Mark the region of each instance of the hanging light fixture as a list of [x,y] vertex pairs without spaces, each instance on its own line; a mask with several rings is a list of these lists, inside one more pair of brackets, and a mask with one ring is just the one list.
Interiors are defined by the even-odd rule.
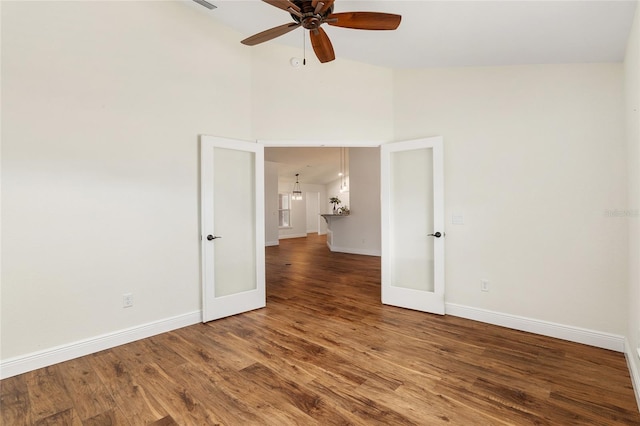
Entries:
[[340,153],[340,167],[341,171],[340,171],[339,175],[341,178],[340,191],[341,193],[349,191],[348,190],[347,179],[346,175],[347,175],[346,165],[347,161],[346,156],[346,148],[342,147]]
[[292,195],[292,199],[295,200],[302,200],[302,193],[299,181],[298,180],[299,174],[296,174],[296,181],[293,188]]
[[342,157],[342,148],[340,148],[339,153],[340,158],[339,159],[339,169],[338,176],[341,178],[343,175],[342,168],[343,170]]

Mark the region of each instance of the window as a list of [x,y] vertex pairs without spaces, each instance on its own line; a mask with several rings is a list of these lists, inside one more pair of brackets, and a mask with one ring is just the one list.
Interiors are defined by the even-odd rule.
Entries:
[[286,228],[291,227],[290,218],[290,194],[278,194],[278,206],[279,228]]

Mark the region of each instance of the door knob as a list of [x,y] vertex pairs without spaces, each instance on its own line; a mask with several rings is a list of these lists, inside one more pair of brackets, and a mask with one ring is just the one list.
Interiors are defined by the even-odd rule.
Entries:
[[207,240],[211,241],[219,238],[223,238],[220,236],[215,236],[210,234],[206,236]]
[[428,236],[433,236],[437,238],[439,238],[444,235],[445,234],[443,234],[439,232],[434,232],[436,233],[428,234]]

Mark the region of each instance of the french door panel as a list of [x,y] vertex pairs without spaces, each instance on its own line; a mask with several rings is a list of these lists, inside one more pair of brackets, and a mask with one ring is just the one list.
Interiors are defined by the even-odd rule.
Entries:
[[264,148],[261,144],[209,136],[201,136],[201,234],[203,322],[210,321],[266,306],[264,242]]
[[443,149],[441,136],[422,139],[386,144],[381,146],[382,226],[382,302],[386,304],[444,315],[444,214]]

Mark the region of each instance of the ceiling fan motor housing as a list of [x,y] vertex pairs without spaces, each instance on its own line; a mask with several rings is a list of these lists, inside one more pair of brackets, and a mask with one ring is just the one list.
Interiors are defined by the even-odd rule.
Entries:
[[313,30],[319,28],[324,21],[325,18],[333,12],[333,4],[324,12],[320,14],[315,14],[315,9],[312,5],[312,0],[292,0],[290,1],[300,8],[301,17],[293,13],[289,13],[296,23],[300,23],[305,29]]

